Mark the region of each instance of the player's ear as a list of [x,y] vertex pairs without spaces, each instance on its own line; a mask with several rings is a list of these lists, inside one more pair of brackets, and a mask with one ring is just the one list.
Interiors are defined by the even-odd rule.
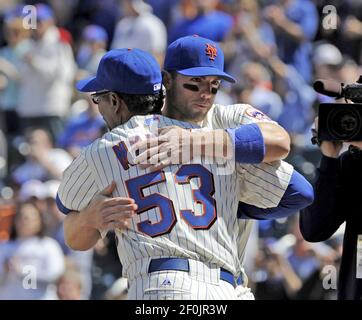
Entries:
[[168,71],[164,70],[162,71],[163,81],[163,85],[165,86],[166,90],[170,89],[171,87],[172,81],[172,79],[173,81],[172,76]]
[[111,105],[115,112],[117,113],[121,110],[123,101],[116,93],[112,92],[111,95],[110,100],[111,98]]

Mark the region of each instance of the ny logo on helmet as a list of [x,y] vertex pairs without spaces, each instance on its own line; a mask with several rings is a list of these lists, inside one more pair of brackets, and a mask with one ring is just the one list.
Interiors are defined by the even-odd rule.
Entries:
[[215,60],[215,58],[217,55],[217,48],[215,46],[208,44],[206,44],[206,50],[205,48],[206,54],[207,55],[208,55],[210,60]]

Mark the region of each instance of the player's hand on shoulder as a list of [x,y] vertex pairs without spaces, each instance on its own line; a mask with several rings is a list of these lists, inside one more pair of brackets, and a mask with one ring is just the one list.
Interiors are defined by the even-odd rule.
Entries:
[[130,152],[135,155],[134,163],[144,169],[148,168],[152,171],[159,170],[171,164],[178,164],[187,163],[192,160],[194,155],[190,147],[193,141],[192,136],[192,132],[190,129],[186,129],[176,126],[170,126],[159,129],[158,136],[140,141],[133,145]]
[[137,206],[132,198],[118,197],[112,197],[112,193],[116,187],[116,183],[114,181],[96,196],[86,209],[83,210],[83,214],[87,217],[88,224],[92,227],[101,230],[108,230],[117,228],[122,230],[129,227],[129,220],[136,214]]

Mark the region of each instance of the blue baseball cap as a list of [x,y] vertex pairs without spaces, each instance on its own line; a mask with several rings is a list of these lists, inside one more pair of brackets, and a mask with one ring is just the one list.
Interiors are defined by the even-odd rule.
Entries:
[[45,21],[49,20],[54,19],[54,16],[52,8],[48,5],[41,3],[40,3],[35,6],[36,8],[36,17],[38,21]]
[[164,69],[168,71],[176,71],[181,74],[187,76],[217,76],[229,82],[235,83],[237,81],[232,76],[224,72],[224,55],[219,45],[213,41],[196,35],[179,38],[172,43],[167,48],[164,65]]
[[84,28],[82,36],[83,38],[84,39],[88,41],[95,41],[93,42],[102,41],[106,42],[108,41],[108,37],[107,33],[103,27],[96,25],[88,25],[88,26]]
[[78,81],[76,87],[79,91],[86,92],[93,92],[106,90],[129,94],[154,94],[160,92],[162,85],[162,78],[160,66],[152,55],[140,49],[124,49],[115,49],[108,52],[102,57],[98,67],[96,76]]
[[11,8],[4,12],[4,19],[5,23],[8,23],[15,19],[22,18],[26,15],[23,12],[23,5],[18,5],[16,6]]

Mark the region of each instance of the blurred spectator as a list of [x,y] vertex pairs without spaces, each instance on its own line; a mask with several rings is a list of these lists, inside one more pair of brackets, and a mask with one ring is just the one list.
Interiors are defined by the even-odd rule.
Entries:
[[42,219],[44,226],[44,234],[56,240],[60,246],[69,263],[71,263],[81,274],[81,299],[89,299],[92,286],[91,273],[91,267],[93,254],[93,250],[83,251],[73,251],[66,245],[64,240],[63,223],[65,217],[58,209],[56,203],[56,196],[59,185],[59,181],[55,180],[51,180],[44,182],[37,180],[29,180],[22,185],[19,192],[19,201],[26,201],[35,205],[42,214]]
[[303,285],[295,296],[295,300],[336,300],[337,296],[336,287],[331,286],[326,287],[326,283],[325,279],[327,274],[325,267],[330,267],[339,268],[340,253],[334,250],[326,244],[321,243],[316,246],[312,246],[313,249],[316,256],[320,262],[320,266],[308,277],[304,281]]
[[0,244],[1,242],[9,240],[11,228],[13,221],[13,220],[15,213],[15,209],[16,209],[14,204],[11,200],[10,202],[4,201],[1,197],[0,199]]
[[127,299],[128,287],[128,279],[126,278],[121,277],[114,282],[110,288],[106,291],[105,295],[105,299],[108,300],[125,300]]
[[17,111],[21,119],[21,123],[24,129],[31,126],[42,126],[47,128],[54,138],[63,130],[63,118],[66,116],[70,106],[70,101],[72,93],[72,84],[75,74],[75,66],[73,54],[70,45],[62,40],[59,30],[55,25],[53,14],[51,8],[40,3],[37,7],[37,26],[33,34],[35,39],[28,50],[23,57],[23,62],[20,67],[21,79],[19,102]]
[[[44,181],[43,186],[45,190],[45,194],[44,198],[45,202],[44,216],[44,220],[46,227],[46,234],[50,236],[56,240],[59,240],[55,236],[59,229],[62,229],[62,223],[64,216],[58,209],[56,203],[56,195],[60,184],[60,180],[49,180],[45,182]],[[58,243],[62,246],[64,243]]]
[[4,25],[3,17],[3,13],[4,13],[13,8],[18,4],[18,0],[2,0],[0,3],[0,47],[4,45],[6,42],[4,32],[5,34],[5,31],[3,27]]
[[254,61],[258,61],[276,53],[276,42],[274,32],[271,26],[262,17],[258,2],[253,0],[238,0],[233,8],[235,20],[232,35],[232,36],[228,38],[224,47],[226,58],[229,62],[227,66],[227,70],[240,79],[240,67],[242,64]]
[[[359,0],[350,0],[346,1],[340,0],[317,0],[318,11],[323,23],[320,24],[319,33],[317,39],[319,40],[323,39],[338,47],[344,55],[348,55],[357,63],[362,64],[362,2]],[[322,20],[325,19],[328,23],[329,17],[323,10],[323,8],[328,5],[332,5],[335,9],[337,14],[336,24],[335,28],[326,28]]]
[[48,0],[47,2],[52,8],[54,12],[55,21],[57,21],[57,25],[61,27],[65,27],[69,24],[72,14],[73,13],[78,2],[78,0]]
[[[7,142],[0,125],[0,183],[1,183],[3,179],[7,176],[8,172],[7,168],[8,164],[7,147]],[[1,122],[1,118],[0,120]]]
[[37,180],[32,179],[27,181],[21,185],[18,197],[21,202],[30,202],[36,206],[40,212],[42,212],[45,229],[45,235],[49,236],[56,239],[55,235],[59,228],[63,219],[63,214],[60,213],[55,203],[55,199],[56,195],[59,185],[59,181],[55,180],[49,180],[44,182]]
[[353,60],[347,57],[346,57],[343,62],[342,66],[339,72],[340,79],[341,83],[352,83],[357,81],[362,73],[362,67],[359,65]]
[[45,181],[51,179],[59,179],[60,181],[63,172],[68,166],[72,162],[72,158],[65,150],[53,148],[51,138],[46,130],[29,128],[26,134],[26,140],[28,144],[28,153],[26,157],[26,161],[13,171],[12,178],[17,184],[21,184],[29,180],[34,179]]
[[[225,87],[226,88],[222,87],[218,90],[216,97],[215,98],[215,104],[230,105],[234,103],[234,101],[232,95],[228,92],[229,90]],[[239,99],[238,101],[240,101]]]
[[98,106],[94,104],[89,95],[84,95],[85,102],[87,105],[87,109],[79,114],[77,114],[69,118],[64,131],[62,135],[58,139],[57,145],[62,148],[68,151],[74,158],[78,156],[82,148],[85,147],[96,139],[102,136],[102,134],[105,130],[105,126],[104,121],[98,110]]
[[278,239],[284,236],[288,231],[289,220],[285,218],[279,218],[281,219],[262,220],[258,221],[258,225],[259,235],[260,238],[273,238]]
[[299,229],[299,219],[292,219],[290,226],[291,233],[295,238],[294,244],[289,248],[286,254],[289,262],[293,269],[301,280],[304,281],[320,268],[321,262],[311,244],[305,241]]
[[60,182],[56,180],[50,180],[43,183],[45,190],[45,200],[44,219],[46,226],[46,233],[57,241],[61,247],[69,263],[67,264],[72,264],[72,270],[80,273],[79,276],[81,282],[80,291],[80,295],[81,299],[89,299],[92,288],[91,270],[92,266],[93,249],[85,251],[76,251],[72,250],[66,245],[64,240],[63,223],[65,216],[59,210],[56,204],[56,197]]
[[302,284],[301,280],[290,265],[288,261],[283,254],[272,250],[268,245],[266,241],[262,246],[258,256],[256,258],[256,270],[252,275],[252,279],[255,283],[255,296],[257,300],[288,300],[292,298],[295,293],[299,290]]
[[279,5],[271,5],[265,8],[264,13],[265,18],[270,22],[274,29],[277,41],[278,55],[284,63],[293,65],[297,71],[301,74],[305,81],[310,82],[312,79],[312,67],[310,63],[310,56],[312,51],[312,47],[311,43],[315,36],[318,26],[318,15],[315,4],[309,0],[281,0]]
[[107,45],[108,41],[108,36],[106,32],[102,27],[95,25],[87,25],[83,31],[82,36],[82,41],[78,50],[77,57],[76,62],[77,60],[78,67],[82,70],[78,71],[77,78],[81,79],[88,76],[95,75],[97,71],[98,65],[102,57],[106,52]]
[[304,241],[304,239],[297,239],[295,244],[290,250],[288,255],[288,259],[293,268],[300,278],[303,280],[307,279],[314,272],[319,269],[320,265],[320,261],[316,257],[314,252],[312,248],[308,242]]
[[152,14],[152,8],[142,0],[122,0],[121,3],[122,7],[123,17],[117,24],[111,46],[112,49],[121,48],[138,48],[149,52],[154,55],[160,64],[162,66],[167,43],[167,34],[165,26],[161,20]]
[[277,121],[283,111],[283,103],[279,95],[272,90],[271,74],[269,72],[262,64],[254,62],[250,62],[243,65],[241,73],[241,79],[243,79],[244,89],[240,98],[242,99],[236,101],[243,101],[244,103],[248,103],[257,108],[269,116],[273,120]]
[[23,202],[30,202],[35,205],[40,212],[42,212],[43,216],[45,215],[46,206],[46,202],[45,202],[47,191],[43,182],[39,180],[33,179],[31,179],[21,184],[18,195],[18,201]]
[[186,8],[185,16],[180,21],[176,21],[169,31],[168,43],[171,43],[177,39],[184,36],[196,34],[198,35],[212,40],[218,42],[225,40],[231,31],[233,24],[232,16],[224,12],[216,10],[219,0],[182,0],[181,2]]
[[93,285],[92,289],[91,298],[97,300],[106,298],[106,293],[111,287],[115,282],[118,278],[122,277],[122,267],[119,262],[116,243],[116,238],[114,232],[108,232],[106,237],[98,241],[94,248],[94,252],[92,268],[92,281]]
[[6,11],[5,10],[15,6],[18,2],[18,0],[3,0],[2,2],[1,0],[0,8],[0,12]]
[[2,91],[0,89],[0,112],[3,112],[5,128],[5,133],[11,135],[16,135],[19,131],[19,122],[16,110],[18,105],[19,89],[19,82],[21,79],[18,68],[23,55],[28,49],[30,44],[29,41],[30,31],[23,28],[23,20],[17,13],[18,8],[10,11],[5,17],[4,28],[4,34],[8,45],[0,49],[0,73],[4,74],[6,78],[6,85]]
[[[51,286],[64,270],[64,257],[60,247],[54,240],[43,235],[45,231],[41,213],[32,203],[23,203],[18,206],[13,228],[9,241],[0,244],[0,299],[14,299],[18,300],[29,299],[46,299],[51,296]],[[24,286],[29,284],[30,288]]]
[[66,267],[64,272],[58,279],[56,284],[57,286],[57,300],[82,300],[82,275],[75,265],[69,260],[66,260]]
[[316,98],[316,94],[308,83],[294,67],[283,62],[276,56],[271,56],[267,58],[268,64],[275,75],[274,84],[275,91],[279,94],[283,102],[283,109],[282,113],[278,119],[278,122],[292,135],[292,141],[296,134],[303,134],[310,129],[314,116],[312,105]]
[[[343,56],[339,48],[329,43],[321,42],[316,44],[314,51],[313,57],[313,61],[315,73],[315,79],[321,79],[332,80],[338,83],[352,83],[356,81],[362,73],[362,68],[353,60],[347,56]],[[318,93],[317,98],[318,102],[323,103],[331,103],[336,102],[334,98],[319,94]],[[345,100],[341,100],[342,102]]]
[[153,13],[159,18],[160,18],[165,25],[168,30],[171,25],[172,25],[174,16],[174,12],[177,7],[178,3],[179,5],[180,0],[147,0],[147,2],[153,9]]
[[112,39],[113,37],[115,26],[120,16],[120,0],[76,0],[75,8],[72,15],[67,27],[71,32],[75,39],[75,43],[79,43],[81,39],[82,31],[86,26],[90,24],[94,24],[103,27],[106,31],[108,35],[108,39]]
[[319,43],[314,49],[312,61],[313,61],[315,75],[316,79],[324,79],[326,80],[333,79],[338,81],[338,76],[337,72],[341,67],[343,62],[343,58],[342,54],[339,49],[335,46],[329,43]]
[[359,1],[350,1],[351,5],[351,9],[349,14],[346,18],[343,25],[342,42],[341,49],[342,47],[343,52],[349,55],[353,58],[356,63],[362,63],[362,3]]

